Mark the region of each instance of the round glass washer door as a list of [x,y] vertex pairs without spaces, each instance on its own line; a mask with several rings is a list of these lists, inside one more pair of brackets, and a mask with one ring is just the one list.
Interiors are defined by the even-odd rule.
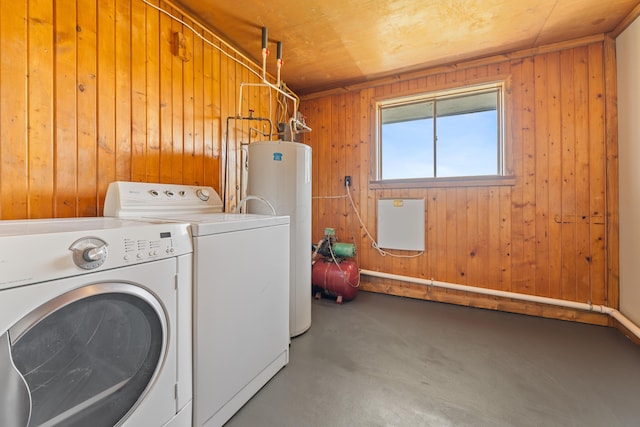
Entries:
[[140,287],[126,283],[102,283],[82,287],[66,293],[40,306],[19,321],[0,337],[0,385],[4,384],[9,392],[0,398],[0,426],[74,426],[111,427],[122,423],[147,393],[162,366],[166,355],[167,329],[166,316],[161,304],[152,294]]

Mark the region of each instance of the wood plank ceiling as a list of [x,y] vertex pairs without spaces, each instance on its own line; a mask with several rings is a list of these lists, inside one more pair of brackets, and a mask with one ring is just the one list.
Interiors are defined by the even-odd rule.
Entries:
[[178,4],[199,18],[202,22],[226,36],[251,58],[261,63],[261,27],[268,27],[270,56],[266,70],[276,75],[275,41],[283,41],[283,58],[282,79],[300,95],[363,82],[397,73],[540,46],[611,31],[639,4],[639,0],[441,0],[426,1],[406,0],[242,0],[178,0]]

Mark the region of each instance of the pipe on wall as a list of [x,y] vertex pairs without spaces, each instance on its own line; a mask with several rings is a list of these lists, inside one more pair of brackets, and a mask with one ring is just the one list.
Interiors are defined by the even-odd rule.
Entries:
[[617,309],[601,305],[571,301],[546,297],[512,292],[451,283],[412,277],[375,271],[371,270],[361,269],[359,273],[369,276],[430,286],[492,296],[551,305],[591,312],[595,312],[609,315],[637,337],[640,338],[640,328],[636,324],[632,322]]

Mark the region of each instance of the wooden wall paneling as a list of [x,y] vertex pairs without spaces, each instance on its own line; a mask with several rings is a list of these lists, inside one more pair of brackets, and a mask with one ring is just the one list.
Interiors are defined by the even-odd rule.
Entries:
[[[171,182],[180,184],[184,183],[184,164],[183,160],[184,152],[184,133],[185,123],[184,110],[185,106],[184,95],[184,75],[183,70],[186,64],[178,57],[172,54],[172,80],[171,84],[172,98],[172,107],[171,111],[172,123],[172,148],[171,171]],[[179,22],[172,20],[171,25],[171,34],[180,33],[184,33],[188,30]],[[178,13],[174,9],[173,14]]]
[[215,159],[216,155],[214,149],[217,142],[217,138],[214,131],[215,125],[220,120],[215,115],[213,85],[214,87],[214,57],[213,52],[214,48],[203,42],[203,95],[202,106],[203,110],[202,125],[202,141],[203,147],[202,158],[202,185],[215,186],[219,181],[214,178],[216,174],[215,163]]
[[491,251],[489,231],[491,228],[491,223],[495,221],[496,213],[490,210],[489,195],[490,188],[482,187],[476,188],[477,196],[476,233],[476,244],[474,248],[474,253],[470,255],[475,263],[476,277],[474,281],[480,286],[489,288],[493,286],[494,271],[490,270],[491,260],[497,255]]
[[[260,93],[262,89],[261,87],[251,86],[249,91],[247,92],[248,100],[246,105],[251,107],[254,111],[254,117],[262,117],[274,119],[274,117],[269,117],[269,111],[263,112],[261,108],[261,100]],[[262,135],[254,129],[260,130],[264,122],[258,121],[246,121],[245,133],[243,136],[243,144],[246,144],[265,139]],[[248,174],[247,176],[248,169],[245,167],[246,153],[246,145],[245,145],[241,153],[241,162],[240,169],[244,172],[244,176],[242,177],[243,187],[246,188]],[[255,77],[248,68],[243,67],[243,81],[251,84],[258,83],[254,77]],[[274,90],[273,96],[277,95]]]
[[[195,169],[194,160],[195,143],[194,139],[195,125],[194,121],[195,117],[194,105],[197,94],[194,93],[195,83],[194,84],[196,63],[201,58],[196,58],[194,46],[193,34],[185,25],[182,32],[187,50],[191,55],[191,59],[187,61],[182,61],[183,112],[182,131],[183,150],[181,155],[183,166],[183,172],[181,182],[184,184],[193,184],[195,181]],[[186,23],[193,27],[193,23],[185,17]]]
[[456,205],[457,201],[457,192],[453,189],[445,189],[446,198],[442,201],[445,203],[445,214],[446,222],[444,225],[446,232],[446,239],[444,243],[444,256],[438,259],[436,262],[444,264],[443,275],[441,278],[436,277],[436,279],[447,282],[458,283],[458,272],[456,267],[457,229],[456,225],[458,221]]
[[433,195],[429,201],[429,220],[428,229],[433,229],[433,238],[430,245],[426,248],[429,254],[431,254],[430,261],[431,272],[430,277],[436,280],[446,280],[448,271],[447,270],[449,263],[445,262],[447,254],[448,230],[449,223],[448,219],[447,198],[450,193],[448,190],[441,188],[436,188],[431,191]]
[[430,269],[429,262],[429,257],[427,252],[428,248],[427,243],[428,243],[427,234],[428,234],[427,227],[429,220],[429,191],[426,189],[414,189],[409,192],[409,198],[424,199],[424,209],[425,227],[424,236],[425,249],[421,255],[417,256],[413,256],[418,254],[413,251],[406,253],[412,257],[406,258],[407,262],[407,275],[419,277],[423,278],[427,277]]
[[548,103],[547,70],[547,55],[539,55],[534,57],[535,89],[535,145],[536,149],[535,164],[535,186],[536,192],[535,201],[536,257],[535,294],[543,296],[551,296],[550,289],[551,285],[549,276],[550,258],[549,223],[551,215],[549,209],[549,189],[550,185],[549,176],[550,157],[549,152],[549,118],[546,107]]
[[499,205],[500,221],[500,237],[499,241],[501,246],[501,281],[503,290],[511,291],[512,275],[512,261],[513,257],[512,250],[512,220],[511,211],[512,205],[511,192],[511,188],[507,187],[499,187],[499,194],[500,201]]
[[[233,179],[234,183],[233,188],[235,196],[233,205],[237,206],[240,199],[239,189],[241,184],[239,167],[241,160],[241,150],[242,144],[246,139],[248,121],[239,120],[234,122],[235,141],[232,152],[234,157],[233,163],[231,161]],[[230,75],[233,79],[229,81],[230,87],[230,93],[229,104],[232,115],[238,114],[240,95],[240,84],[243,80],[243,69],[239,64],[234,61],[229,61],[230,71]],[[244,100],[243,105],[247,106],[247,94],[243,92]],[[234,54],[236,58],[239,57]]]
[[[311,147],[311,218],[317,218],[320,201],[317,197],[319,195],[318,190],[318,181],[317,177],[318,163],[318,154],[316,141],[312,138],[310,133],[306,133],[301,136],[304,143]],[[300,112],[306,116],[304,117],[316,117],[317,101],[311,101],[300,104]],[[312,223],[311,239],[313,244],[317,243],[316,236]],[[317,120],[314,120],[310,125],[315,129],[317,125]],[[280,115],[276,115],[279,121]]]
[[[228,173],[229,183],[230,207],[234,210],[239,201],[239,184],[240,186],[238,165],[240,164],[240,148],[244,138],[244,131],[245,121],[231,119],[229,122],[229,140],[228,157],[230,168]],[[242,80],[242,74],[236,62],[227,58],[223,58],[227,68],[227,77],[226,81],[229,86],[226,99],[225,100],[229,117],[245,116],[245,114],[239,112],[239,86]],[[243,110],[246,110],[246,102],[243,102]],[[235,53],[227,51],[236,58]]]
[[522,72],[524,83],[521,87],[522,93],[522,109],[523,121],[522,136],[523,174],[524,178],[523,185],[523,232],[524,258],[522,262],[525,281],[525,293],[535,293],[536,257],[535,227],[536,211],[536,144],[535,105],[535,78],[533,57],[523,58],[522,65]]
[[147,155],[146,132],[147,125],[146,102],[146,93],[147,89],[146,78],[146,21],[147,6],[141,2],[135,1],[131,3],[131,71],[131,129],[131,149],[132,153],[131,162],[131,176],[133,181],[145,182],[147,177],[146,169],[147,165],[146,159]]
[[[78,172],[77,155],[78,150],[77,139],[77,96],[78,92],[77,83],[77,41],[76,18],[76,0],[60,0],[55,3],[54,17],[55,23],[55,49],[54,94],[55,130],[54,138],[55,144],[54,162],[55,172],[53,205],[55,217],[74,217],[79,215],[77,201],[77,176]],[[130,128],[128,116],[126,128]],[[127,46],[131,43],[127,40]]]
[[[426,227],[427,254],[421,259],[400,259],[381,257],[368,247],[359,252],[362,268],[465,284],[560,298],[572,291],[574,299],[585,300],[590,298],[582,290],[600,285],[586,262],[580,263],[584,253],[598,251],[594,235],[585,243],[577,214],[587,202],[590,209],[594,202],[593,183],[597,182],[592,159],[599,152],[591,147],[593,130],[586,130],[599,113],[587,107],[582,99],[590,88],[584,76],[588,61],[587,48],[527,56],[508,62],[484,65],[478,71],[468,67],[464,74],[455,70],[424,77],[421,83],[415,81],[397,82],[317,97],[304,103],[331,104],[332,112],[329,128],[332,134],[349,133],[347,116],[335,111],[341,104],[340,97],[358,96],[369,113],[360,118],[362,145],[359,156],[363,168],[367,164],[367,173],[360,171],[360,179],[367,183],[375,161],[375,100],[417,90],[423,83],[426,90],[435,90],[453,84],[466,83],[477,76],[508,77],[507,97],[512,99],[507,112],[511,163],[508,171],[515,175],[515,185],[490,187],[467,187],[370,189],[367,185],[360,197],[363,220],[376,232],[376,200],[382,197],[427,197]],[[520,304],[449,291],[418,290],[407,284],[365,278],[366,285],[382,291],[452,301],[463,301],[467,304],[512,310]],[[332,170],[340,170],[348,161],[348,145],[334,144],[330,149],[318,144],[321,151],[318,169],[330,165]],[[565,316],[557,311],[531,307],[529,313]],[[317,186],[320,192],[339,184],[340,178]],[[339,210],[320,214],[339,222]],[[323,122],[320,112],[310,111],[310,120]],[[321,140],[315,130],[308,138],[312,145]],[[583,140],[586,136],[590,144],[585,146]],[[590,234],[594,225],[588,221]],[[365,244],[363,235],[358,239]]]
[[359,132],[358,163],[360,164],[359,171],[359,191],[352,193],[354,202],[359,212],[363,224],[357,224],[359,246],[358,257],[359,267],[371,269],[376,268],[371,261],[372,247],[367,232],[372,233],[373,231],[370,227],[372,215],[369,210],[369,201],[373,192],[369,190],[369,182],[370,172],[375,159],[371,157],[372,123],[374,111],[372,104],[372,99],[374,95],[374,89],[365,89],[356,94],[359,96]]
[[[166,183],[171,183],[173,179],[173,93],[173,77],[174,57],[173,53],[174,33],[173,19],[169,16],[163,13],[159,16],[159,35],[160,39],[159,50],[159,104],[160,108],[159,115],[159,130],[158,134],[159,148],[159,182]],[[167,8],[166,3],[161,3],[161,7]],[[179,61],[175,61],[175,65],[181,65]]]
[[591,249],[590,226],[592,216],[590,212],[590,166],[589,111],[588,92],[589,88],[588,51],[586,47],[579,47],[574,49],[574,75],[575,123],[575,164],[576,198],[576,297],[577,301],[591,301],[591,263],[592,253]]
[[546,74],[547,90],[546,111],[548,119],[548,131],[549,193],[549,240],[550,244],[549,261],[549,281],[551,285],[551,298],[562,298],[562,267],[563,263],[562,228],[561,218],[562,214],[562,143],[560,93],[561,89],[560,72],[560,55],[557,51],[547,54],[547,70]]
[[116,93],[115,68],[116,62],[115,13],[115,0],[98,0],[98,30],[97,41],[98,45],[97,58],[98,62],[97,85],[98,119],[97,134],[97,163],[98,215],[102,215],[105,195],[108,184],[116,179],[116,142],[115,138],[116,112],[116,99],[114,95]]
[[479,238],[478,229],[480,226],[478,199],[478,188],[468,188],[466,192],[466,220],[467,238],[465,255],[466,261],[466,276],[469,284],[476,286],[482,286],[482,281],[479,270],[479,258],[481,255],[481,249],[479,246]]
[[[222,196],[223,189],[224,158],[222,151],[224,136],[224,118],[222,114],[222,76],[221,59],[222,55],[219,49],[213,48],[211,52],[212,58],[212,115],[212,145],[213,159],[211,160],[212,168],[212,174],[211,178],[213,187],[219,190]],[[218,48],[220,43],[215,43]]]
[[524,222],[524,208],[525,203],[524,194],[525,179],[524,172],[524,138],[523,134],[524,122],[524,105],[522,89],[523,81],[522,60],[512,62],[513,83],[511,94],[511,105],[509,109],[514,113],[510,115],[510,121],[507,125],[507,134],[510,139],[507,143],[511,150],[513,171],[516,178],[516,183],[511,192],[512,199],[511,224],[511,239],[512,281],[510,287],[510,291],[526,293],[526,266],[524,265],[525,253],[524,237],[525,233]]
[[78,95],[77,100],[78,122],[78,212],[79,216],[96,216],[98,213],[96,172],[97,168],[97,89],[96,85],[97,65],[96,55],[97,49],[97,18],[96,2],[92,0],[78,0],[77,7],[78,43]]
[[[319,120],[319,99],[315,99],[301,104],[300,109],[306,117],[313,117],[313,133],[307,133],[303,135],[304,142],[311,147],[312,157],[311,156],[312,196],[312,243],[316,243],[318,238],[315,227],[319,213],[319,208],[321,203],[319,189],[318,171],[319,157],[318,140],[312,136],[318,129],[320,125]],[[277,114],[278,120],[280,120],[280,116]]]
[[467,218],[469,211],[469,203],[468,192],[474,191],[463,187],[452,189],[455,193],[456,198],[455,207],[456,212],[455,235],[455,243],[453,243],[453,251],[455,254],[455,261],[456,275],[452,282],[465,285],[469,284],[468,269],[468,244],[469,240]]
[[425,196],[425,207],[426,213],[425,234],[425,251],[423,272],[424,278],[434,278],[434,268],[436,257],[436,236],[438,228],[437,203],[436,189],[427,189]]
[[[255,117],[264,117],[269,118],[275,122],[274,114],[270,114],[269,111],[267,103],[262,106],[262,98],[261,94],[264,88],[252,86],[250,93],[250,100],[249,105],[251,105],[255,112]],[[264,126],[265,122],[255,122],[250,123],[250,127],[264,132],[268,126]],[[254,74],[247,69],[245,69],[246,81],[250,83],[258,83]],[[267,139],[259,133],[255,131],[252,131],[250,137],[250,141],[257,141]],[[273,97],[277,96],[278,94],[274,92]],[[275,108],[271,111],[275,114]],[[268,90],[265,87],[264,90]]]
[[353,177],[354,163],[352,159],[353,150],[351,149],[352,143],[354,121],[352,117],[353,110],[351,101],[354,94],[341,94],[343,101],[343,119],[344,123],[343,142],[342,141],[343,148],[342,155],[338,154],[341,160],[342,165],[342,176],[337,177],[337,184],[335,192],[336,196],[343,196],[336,199],[338,212],[341,214],[342,229],[341,234],[338,236],[342,242],[352,243],[352,233],[349,214],[350,208],[346,195],[346,189],[344,185],[344,176],[348,175]]
[[44,0],[29,1],[27,34],[28,40],[28,108],[27,112],[28,122],[28,171],[29,179],[28,202],[29,216],[35,218],[47,218],[53,216],[54,149],[53,98],[53,54],[54,50],[52,45],[53,35],[53,4]]
[[[230,109],[229,102],[230,90],[235,95],[235,89],[229,85],[229,67],[228,61],[222,53],[220,56],[220,106],[221,128],[221,172],[222,180],[221,187],[224,195],[225,209],[229,210],[231,199],[230,188],[230,176],[229,165],[233,157],[230,155],[230,149],[233,145],[235,140],[234,135],[235,123],[226,119],[231,115],[236,114]],[[226,52],[226,48],[222,46],[222,49]]]
[[618,309],[619,303],[619,206],[618,183],[619,176],[618,165],[618,136],[616,71],[615,40],[609,37],[605,37],[603,48],[603,57],[604,71],[603,78],[605,105],[605,120],[604,125],[605,129],[606,177],[605,191],[606,197],[606,264],[607,272],[605,288],[606,288],[607,305]]
[[[377,217],[377,208],[378,200],[382,198],[387,198],[391,196],[383,190],[375,190],[369,192],[368,206],[367,210],[368,220],[367,226],[376,243],[378,242]],[[371,110],[369,118],[370,133],[370,137],[369,141],[370,147],[375,147],[376,141],[376,134],[379,130],[376,128],[377,124],[377,112],[375,102],[390,95],[390,85],[379,87],[374,88],[373,97],[371,100]],[[371,250],[370,257],[374,270],[385,271],[389,271],[387,265],[388,258],[381,257],[379,252]],[[372,148],[370,154],[373,158],[375,155],[375,148]],[[378,165],[372,165],[373,170],[377,169]]]
[[[375,192],[375,196],[372,201],[374,206],[372,207],[374,214],[372,228],[377,243],[379,240],[378,236],[379,236],[377,224],[378,212],[377,208],[379,199],[398,197],[393,194],[393,189],[389,190],[378,190]],[[391,256],[381,256],[381,254],[377,252],[372,252],[373,259],[375,260],[375,264],[378,270],[383,271],[396,271],[393,267],[394,261]],[[380,248],[386,250],[389,248]]]
[[576,221],[576,189],[575,166],[575,103],[573,98],[575,85],[574,78],[574,50],[562,51],[560,55],[561,65],[561,91],[562,135],[562,182],[561,186],[562,196],[562,213],[560,218],[562,231],[563,262],[562,267],[562,293],[563,299],[576,300]]
[[325,203],[334,214],[332,219],[324,226],[334,228],[336,232],[337,238],[342,240],[346,238],[346,219],[342,214],[344,205],[343,200],[332,197],[344,194],[344,188],[341,183],[347,170],[347,165],[345,160],[346,146],[346,131],[347,131],[345,94],[337,94],[332,97],[330,125],[330,140],[331,166],[325,173],[329,175],[330,183],[325,192],[332,199],[326,199]]
[[[518,261],[520,280],[516,285],[521,292],[529,294],[535,292],[536,257],[535,232],[535,210],[536,198],[535,161],[536,157],[535,120],[535,86],[533,57],[522,58],[518,68],[521,83],[518,87],[520,103],[520,109],[518,114],[521,118],[520,123],[520,143],[516,145],[521,149],[520,154],[522,161],[522,199],[520,208],[522,212],[522,259]],[[514,77],[516,73],[511,66]]]
[[153,8],[147,6],[146,13],[146,26],[145,30],[146,36],[146,113],[147,117],[146,138],[146,170],[145,181],[150,182],[158,182],[160,179],[160,94],[159,90],[160,84],[160,60],[159,56],[160,48],[160,12]]
[[[253,88],[244,88],[242,92],[242,112],[239,111],[241,97],[240,94],[240,86],[242,83],[247,81],[247,70],[239,64],[234,62],[234,69],[235,83],[233,87],[236,90],[232,100],[230,100],[234,106],[232,110],[237,114],[246,117],[249,115],[249,108],[254,108],[250,101],[252,95],[251,94]],[[237,165],[240,165],[242,156],[242,145],[247,143],[248,139],[248,130],[250,126],[250,121],[246,120],[236,122],[237,143],[236,150]],[[236,170],[236,176],[237,188],[240,184],[240,170],[239,166]]]
[[487,287],[503,290],[505,285],[502,279],[502,260],[504,260],[501,236],[502,219],[500,215],[500,187],[491,187],[487,189],[487,205],[488,216],[487,239],[488,260],[487,267],[489,272]]
[[[352,93],[345,94],[345,146],[344,159],[345,167],[344,174],[351,176],[351,186],[348,190],[353,194],[356,185],[360,188],[360,183],[358,155],[359,125],[359,98]],[[341,238],[342,241],[352,243],[356,245],[356,251],[360,250],[360,242],[356,240],[358,235],[355,227],[357,220],[354,215],[348,197],[340,199],[340,208],[344,217],[345,229]],[[347,196],[347,189],[342,181],[338,195]]]
[[[228,158],[230,169],[228,176],[229,182],[230,208],[234,209],[238,202],[237,195],[237,188],[238,184],[235,165],[238,165],[238,150],[242,135],[242,121],[231,120],[229,123],[229,139]],[[234,60],[225,59],[227,66],[227,76],[226,83],[228,87],[227,97],[225,101],[227,106],[227,112],[228,116],[236,116],[238,111],[236,99],[238,99],[239,83],[240,78],[237,75],[237,66]],[[235,56],[235,52],[230,54]]]
[[488,69],[487,65],[478,65],[467,70],[467,78],[470,79],[470,78],[477,79],[483,78],[487,76],[488,74]]
[[[131,53],[132,49],[131,28],[131,5],[129,1],[123,0],[116,0],[115,23],[115,67],[116,71],[115,76],[115,149],[116,169],[115,180],[129,181],[132,179],[131,168],[131,119],[132,115],[131,102]],[[68,14],[69,10],[65,10],[62,14]]]
[[[170,54],[173,30],[182,31],[182,25],[144,3],[121,0],[64,0],[45,4],[37,0],[31,3],[4,5],[0,9],[0,54],[4,59],[0,68],[1,90],[0,113],[0,132],[4,143],[0,149],[2,168],[0,172],[0,219],[60,216],[100,216],[106,187],[114,180],[185,182],[202,182],[206,179],[220,187],[219,155],[222,132],[220,121],[221,86],[229,83],[220,79],[219,67],[238,67],[207,48],[187,30],[193,56],[192,68],[182,72],[183,64]],[[263,100],[256,89],[250,95],[261,110]],[[160,1],[160,6],[181,17],[181,12]],[[259,80],[244,70],[245,77],[253,82]],[[264,101],[264,111],[268,114],[269,101]],[[234,95],[224,101],[235,103]]]
[[193,167],[193,178],[191,183],[197,185],[203,185],[204,181],[204,125],[205,121],[204,100],[204,61],[205,59],[203,41],[199,38],[192,34],[193,46],[194,79],[193,86],[194,90],[193,111],[194,122],[193,127],[193,151],[192,155],[194,164]]
[[2,167],[0,173],[0,214],[2,219],[19,219],[28,217],[28,161],[27,114],[27,62],[28,58],[26,38],[27,30],[27,8],[25,3],[0,1],[0,159]]
[[[318,170],[319,159],[318,156],[319,152],[316,139],[312,138],[310,132],[302,135],[304,143],[310,146],[312,151],[311,164],[311,172],[312,180],[311,184],[312,200],[311,206],[312,218],[319,218],[319,207],[322,202],[319,191]],[[300,106],[300,110],[306,117],[317,117],[318,102],[317,100],[313,100]],[[312,243],[315,244],[319,239],[315,230],[315,225],[312,221]],[[318,125],[318,121],[314,119],[313,128],[316,129]]]
[[[331,196],[332,168],[333,168],[331,147],[332,141],[331,127],[332,107],[332,96],[321,101],[319,105],[319,121],[314,130],[318,136],[317,141],[318,164],[319,168],[315,176],[318,182],[318,196],[324,197]],[[333,220],[333,213],[330,199],[319,199],[318,210],[318,219],[312,232],[313,240],[317,242],[324,234],[323,231],[325,227],[329,227]]]
[[337,203],[337,212],[341,214],[342,231],[339,237],[343,242],[352,242],[349,216],[348,218],[350,208],[347,199],[343,196],[346,196],[346,189],[344,185],[344,178],[346,175],[353,176],[354,163],[351,156],[352,154],[351,144],[353,131],[352,130],[353,123],[351,102],[352,94],[341,94],[343,106],[342,111],[343,111],[342,118],[344,122],[344,131],[342,135],[342,143],[343,147],[342,154],[338,153],[342,167],[342,175],[337,176],[335,192],[336,196],[342,196],[344,197],[335,199]]
[[606,271],[605,223],[607,208],[605,204],[605,191],[607,172],[606,166],[604,121],[605,113],[603,76],[604,72],[603,49],[601,44],[596,44],[588,46],[588,108],[589,166],[589,174],[590,202],[589,211],[591,216],[590,227],[591,249],[591,291],[590,300],[597,304],[608,304],[606,292],[606,286],[601,285],[607,282]]
[[363,144],[363,139],[361,132],[360,118],[362,114],[360,98],[359,94],[352,92],[349,96],[351,109],[350,114],[350,125],[351,133],[350,137],[349,170],[352,184],[349,190],[351,199],[345,199],[345,204],[349,222],[349,236],[351,240],[357,247],[357,253],[362,250],[363,242],[360,237],[360,225],[352,204],[355,204],[367,187],[367,181],[362,179],[362,175],[363,163],[360,156],[361,148]]

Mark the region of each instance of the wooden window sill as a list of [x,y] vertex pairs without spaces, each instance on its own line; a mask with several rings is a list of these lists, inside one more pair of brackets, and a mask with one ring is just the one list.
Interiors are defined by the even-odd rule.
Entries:
[[369,181],[369,189],[394,189],[417,188],[467,187],[490,186],[511,186],[515,185],[516,179],[512,176],[483,176],[479,177],[464,177],[442,178],[406,179],[389,180]]

